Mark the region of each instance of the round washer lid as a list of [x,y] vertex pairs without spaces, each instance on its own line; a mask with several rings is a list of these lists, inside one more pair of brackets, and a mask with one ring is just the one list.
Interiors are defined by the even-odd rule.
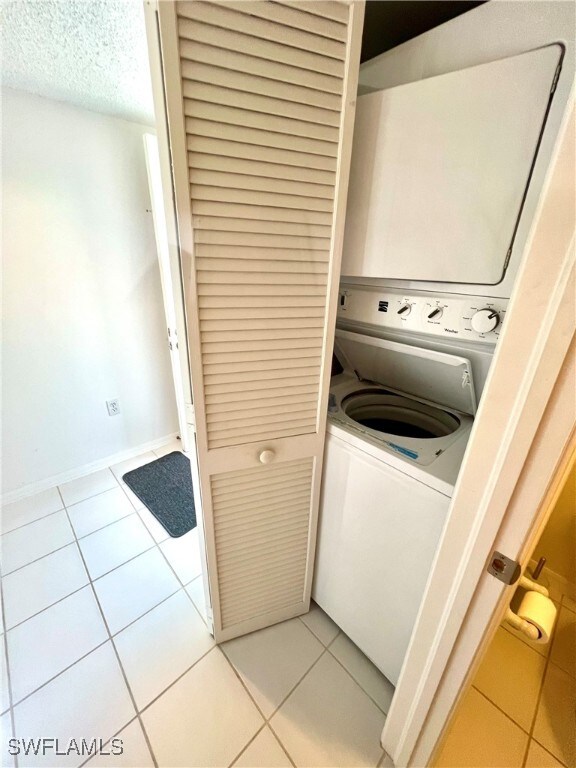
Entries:
[[362,380],[375,382],[428,401],[466,413],[474,415],[477,407],[470,361],[462,357],[420,348],[410,345],[336,329],[335,350],[341,362],[351,372],[355,372]]

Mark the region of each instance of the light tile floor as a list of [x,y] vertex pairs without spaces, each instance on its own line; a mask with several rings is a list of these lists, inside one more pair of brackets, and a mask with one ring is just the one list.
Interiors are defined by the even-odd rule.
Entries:
[[505,624],[499,628],[457,713],[456,718],[434,763],[437,768],[571,768],[576,765],[576,615],[571,597],[558,595],[560,600],[558,617],[551,642],[547,644],[534,643]]
[[[2,696],[0,719],[2,766],[17,765],[7,753],[8,738],[57,738],[67,746],[71,739],[102,739],[106,746],[94,757],[55,754],[18,756],[17,767],[40,766],[138,767],[205,766],[327,766],[378,766],[384,757],[379,740],[394,688],[315,604],[309,614],[216,647],[208,629],[196,530],[179,539],[171,539],[120,478],[127,471],[179,447],[175,443],[3,508],[1,547],[3,609],[1,630]],[[112,738],[122,739],[124,751],[121,755],[105,754],[116,751]]]

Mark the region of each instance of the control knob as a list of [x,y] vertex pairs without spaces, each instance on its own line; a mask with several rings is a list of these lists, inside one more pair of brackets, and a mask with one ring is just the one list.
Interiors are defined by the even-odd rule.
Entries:
[[439,321],[441,318],[443,314],[443,308],[439,306],[435,306],[430,313],[427,314],[427,318],[430,320],[434,320]]
[[397,313],[403,317],[407,317],[410,313],[412,308],[410,304],[408,303],[404,303],[397,312]]
[[471,325],[473,330],[481,334],[486,334],[491,332],[496,329],[500,322],[500,318],[499,314],[496,310],[489,308],[484,308],[475,312],[471,319]]

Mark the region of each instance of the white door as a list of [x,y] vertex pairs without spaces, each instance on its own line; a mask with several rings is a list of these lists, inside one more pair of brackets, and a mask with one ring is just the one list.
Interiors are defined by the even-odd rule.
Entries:
[[364,4],[341,2],[245,2],[160,2],[158,19],[185,292],[206,550],[216,640],[224,640],[308,611],[310,597],[336,303]]

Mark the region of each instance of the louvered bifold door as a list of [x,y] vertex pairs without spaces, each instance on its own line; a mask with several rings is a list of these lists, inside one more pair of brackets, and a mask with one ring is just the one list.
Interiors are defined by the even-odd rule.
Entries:
[[181,2],[158,2],[164,81],[185,287],[207,561],[216,640],[227,639],[307,611],[310,597],[335,311],[345,209],[363,13],[363,3],[294,1]]

